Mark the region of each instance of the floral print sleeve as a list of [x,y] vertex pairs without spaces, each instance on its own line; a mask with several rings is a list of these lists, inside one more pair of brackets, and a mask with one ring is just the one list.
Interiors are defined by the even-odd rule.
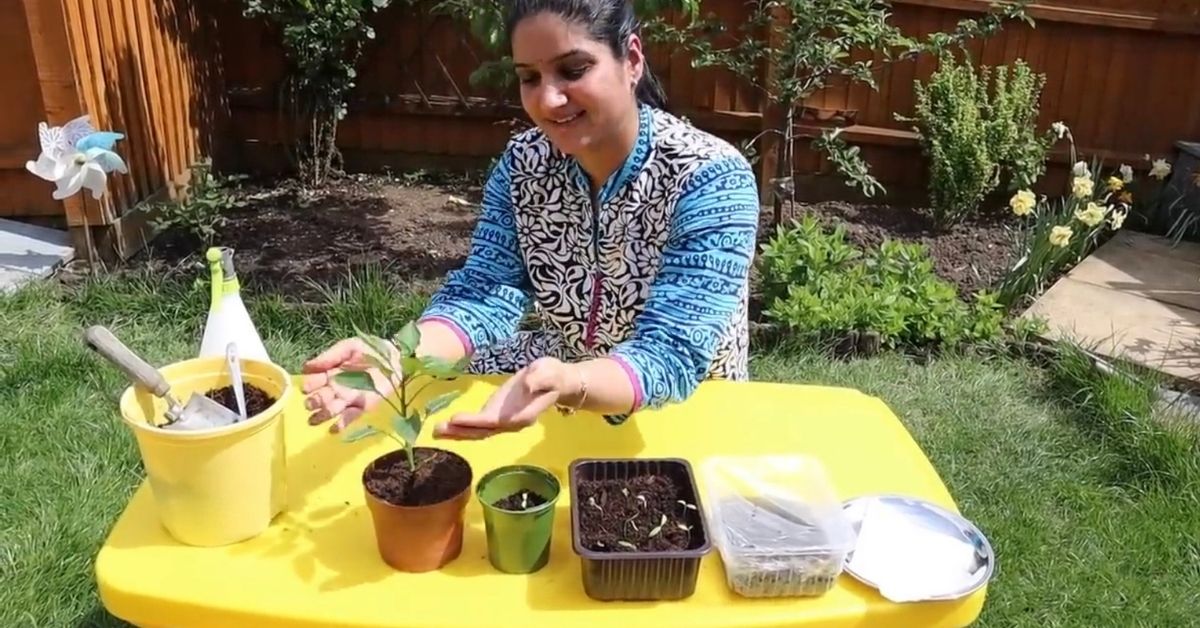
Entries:
[[[624,366],[636,390],[634,409],[659,406],[686,399],[709,372],[719,342],[740,312],[756,243],[759,207],[755,178],[749,165],[738,155],[712,161],[688,178],[678,201],[659,270],[643,312],[636,321],[631,336],[614,347],[610,355]],[[609,421],[618,422],[625,417],[609,417]]]
[[531,298],[529,281],[519,248],[515,230],[513,205],[510,192],[510,152],[506,151],[490,175],[483,191],[482,209],[473,236],[470,253],[464,265],[450,274],[425,311],[422,320],[434,320],[447,324],[456,331],[468,354],[474,353],[476,349],[494,344],[514,334]]

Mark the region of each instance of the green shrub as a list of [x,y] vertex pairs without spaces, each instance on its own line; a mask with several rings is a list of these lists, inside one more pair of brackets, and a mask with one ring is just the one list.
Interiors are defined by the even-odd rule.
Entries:
[[1018,61],[1011,67],[1003,66],[976,71],[968,59],[960,63],[950,54],[942,53],[939,66],[927,84],[915,83],[916,101],[914,118],[896,117],[913,123],[929,165],[929,191],[933,217],[938,226],[949,226],[978,211],[986,197],[1006,180],[1012,190],[1030,187],[1044,172],[1046,155],[1055,136],[1052,130],[1039,137],[1035,127],[1044,76],[1033,73],[1023,61]]
[[264,19],[277,30],[286,54],[288,66],[284,82],[284,111],[289,129],[296,130],[294,153],[289,153],[304,184],[319,187],[340,164],[340,155],[337,149],[337,128],[348,112],[348,96],[356,85],[357,65],[367,41],[375,38],[376,34],[369,22],[370,17],[390,4],[393,0],[243,0],[244,16]]
[[946,346],[993,339],[1002,332],[1003,313],[994,295],[983,292],[970,305],[961,300],[954,286],[936,275],[923,245],[889,241],[866,253],[847,242],[842,228],[826,231],[810,216],[788,229],[780,228],[761,254],[762,285],[767,317],[785,326],[793,334],[807,341],[822,343],[876,333],[883,348]]
[[239,185],[246,177],[242,175],[224,176],[213,175],[209,161],[203,161],[192,166],[186,194],[178,200],[146,204],[139,209],[149,214],[151,226],[159,233],[177,231],[199,243],[199,248],[205,249],[212,245],[220,229],[226,225],[228,211],[245,206],[245,201],[241,200]]

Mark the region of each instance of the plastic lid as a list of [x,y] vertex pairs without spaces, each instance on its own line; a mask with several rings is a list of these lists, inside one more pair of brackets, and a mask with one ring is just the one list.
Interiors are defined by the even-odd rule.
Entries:
[[789,554],[843,553],[854,547],[855,533],[822,464],[814,458],[798,455],[772,455],[768,456],[718,457],[706,461],[704,469],[713,540],[723,554],[730,556]]

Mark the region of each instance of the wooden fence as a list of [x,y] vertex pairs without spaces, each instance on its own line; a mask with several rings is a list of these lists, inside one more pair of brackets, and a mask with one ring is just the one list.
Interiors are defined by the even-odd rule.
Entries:
[[[281,165],[277,90],[286,67],[278,35],[268,25],[242,17],[243,0],[5,0],[0,3],[0,52],[6,55],[0,74],[9,90],[0,109],[0,215],[61,219],[92,248],[127,253],[138,246],[142,214],[130,209],[148,200],[175,196],[193,162],[208,155],[232,170],[269,170]],[[1036,28],[1011,23],[998,35],[970,46],[976,62],[991,66],[1024,59],[1047,77],[1039,121],[1043,128],[1060,119],[1070,125],[1084,154],[1146,167],[1145,157],[1170,155],[1175,141],[1200,136],[1200,4],[1192,0],[1036,0],[1031,10]],[[376,37],[366,49],[349,115],[340,128],[340,144],[350,169],[484,162],[498,153],[523,112],[488,89],[472,86],[467,77],[487,57],[459,24],[428,12],[428,4],[392,7],[377,15]],[[882,69],[877,92],[861,86],[831,88],[807,101],[799,130],[811,134],[826,114],[842,112],[855,118],[843,137],[860,145],[875,174],[890,188],[922,189],[925,167],[913,134],[894,115],[912,113],[914,81],[927,79],[935,68],[934,59],[922,58]],[[24,171],[24,162],[37,156],[36,122],[62,123],[86,111],[99,127],[122,131],[129,137],[119,145],[132,172],[113,181],[111,195],[98,203],[82,195],[61,203],[50,199],[51,186]],[[687,54],[652,45],[649,59],[677,112],[732,141],[756,136],[776,114],[752,87],[721,70],[692,68]],[[988,8],[989,0],[894,0],[894,22],[912,36],[944,31]],[[831,170],[815,152],[800,150],[793,165],[802,195],[819,188],[845,190],[836,177],[815,176]],[[735,25],[746,17],[745,0],[707,0],[702,8]],[[1062,174],[1067,156],[1058,153],[1054,172]]]
[[[212,17],[191,0],[7,0],[0,4],[0,49],[6,53],[6,67],[0,70],[10,88],[1,106],[0,145],[4,162],[0,164],[0,215],[37,217],[68,226],[82,252],[125,256],[143,244],[144,213],[130,211],[140,203],[175,197],[197,159],[213,151],[213,138],[226,123],[221,74],[224,67]],[[108,195],[97,202],[86,192],[62,202],[52,200],[53,185],[31,176],[23,165],[38,153],[36,125],[42,120],[57,126],[86,112],[95,127],[126,134],[117,149],[129,165],[128,175],[112,174]]]
[[[1043,129],[1058,119],[1068,123],[1084,153],[1146,167],[1145,155],[1168,155],[1175,141],[1200,135],[1200,5],[1192,0],[1039,0],[1031,8],[1036,28],[1013,22],[997,35],[969,46],[976,63],[995,65],[1022,59],[1047,77],[1039,121]],[[459,25],[420,9],[393,7],[380,15],[376,27],[379,36],[366,51],[352,111],[340,130],[340,143],[351,165],[362,168],[487,158],[499,152],[510,129],[504,122],[520,115],[519,110],[495,106],[488,91],[470,86],[468,76],[484,55]],[[914,134],[894,116],[913,112],[913,81],[927,79],[936,67],[935,59],[924,57],[881,70],[877,92],[863,86],[831,88],[811,98],[805,110],[814,118],[832,112],[852,112],[857,121],[843,137],[860,145],[875,174],[888,186],[923,187],[924,166]],[[284,68],[274,33],[239,16],[235,0],[224,0],[220,31],[227,51],[235,46],[241,54],[227,56],[226,75],[230,92],[237,163],[244,168],[267,167],[279,138],[273,105],[275,87]],[[664,82],[673,107],[702,126],[733,140],[749,138],[763,129],[765,104],[753,88],[722,71],[693,69],[686,54],[652,46],[650,64]],[[952,29],[958,21],[988,10],[988,0],[894,0],[894,20],[907,34],[920,35]],[[734,25],[745,16],[744,0],[708,0],[703,6]],[[801,151],[796,155],[796,175],[827,173],[831,167],[811,151]],[[1057,153],[1055,172],[1061,173],[1067,156]],[[801,119],[802,130],[813,131],[814,124]]]

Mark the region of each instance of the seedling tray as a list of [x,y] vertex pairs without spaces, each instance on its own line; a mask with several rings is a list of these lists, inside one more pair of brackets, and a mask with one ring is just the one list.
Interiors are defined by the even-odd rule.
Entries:
[[[702,558],[712,549],[702,506],[691,466],[686,460],[674,458],[651,459],[578,459],[569,466],[573,550],[581,557],[582,579],[586,594],[593,599],[604,601],[675,600],[691,597],[695,590]],[[677,494],[668,505],[658,505],[652,500],[638,502],[638,495],[622,491],[614,484],[605,489],[602,499],[625,500],[620,506],[628,508],[629,500],[642,504],[650,512],[670,511],[670,520],[665,524],[672,535],[678,535],[677,526],[688,526],[685,550],[658,551],[626,546],[599,548],[585,546],[582,527],[583,509],[594,508],[599,512],[598,503],[590,503],[580,485],[595,481],[622,481],[656,475],[666,478],[677,488]],[[646,526],[628,528],[632,538],[645,540]],[[610,508],[619,506],[612,502]]]

